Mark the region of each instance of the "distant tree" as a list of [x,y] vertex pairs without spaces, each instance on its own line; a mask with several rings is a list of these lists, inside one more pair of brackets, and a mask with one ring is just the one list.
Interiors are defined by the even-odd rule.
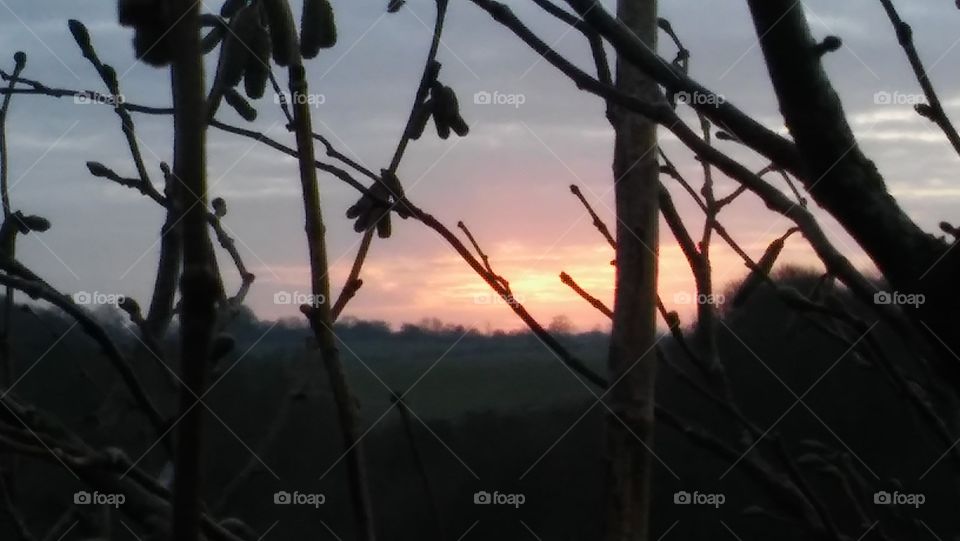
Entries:
[[571,319],[565,315],[560,315],[553,317],[547,328],[548,332],[555,334],[572,334],[575,329],[574,325]]

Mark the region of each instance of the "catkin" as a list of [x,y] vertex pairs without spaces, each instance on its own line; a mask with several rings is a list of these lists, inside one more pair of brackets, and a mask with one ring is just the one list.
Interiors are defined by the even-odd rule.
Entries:
[[239,84],[250,53],[250,43],[254,42],[259,23],[259,16],[256,6],[248,6],[239,11],[231,22],[229,32],[225,39],[221,52],[216,78],[222,89],[232,88]]
[[156,18],[156,12],[158,7],[157,0],[119,0],[118,5],[118,15],[119,23],[123,26],[139,26],[150,23],[151,18]]
[[240,9],[246,6],[246,0],[226,0],[221,7],[220,15],[225,18],[230,18],[234,16]]
[[165,32],[151,26],[141,28],[136,31],[134,37],[134,47],[136,56],[141,60],[153,66],[163,66],[170,62],[171,57],[164,42]]
[[[388,203],[391,194],[385,183],[381,181],[374,184],[370,189],[369,193],[361,196],[360,200],[349,208],[346,214],[349,219],[355,219],[354,228],[355,232],[363,232],[375,226],[380,237],[385,239],[391,235],[390,214],[390,207]],[[399,181],[395,182],[399,187]]]
[[229,30],[220,49],[220,54],[216,73],[208,99],[208,119],[213,119],[225,93],[238,85],[242,79],[247,60],[250,55],[249,43],[258,26],[259,18],[256,5],[249,5],[238,12],[231,22]]
[[224,95],[224,100],[245,120],[249,122],[256,120],[257,112],[235,89],[231,88],[226,91]]
[[382,213],[376,224],[378,237],[381,238],[390,238],[392,231],[392,227],[389,214],[390,212],[388,208],[384,208]]
[[436,82],[431,89],[431,93],[433,101],[433,116],[438,135],[442,139],[446,139],[449,137],[452,125],[459,113],[459,107],[457,99],[453,90],[449,87]]
[[264,95],[269,75],[269,67],[271,51],[271,44],[269,32],[258,18],[258,24],[255,32],[252,37],[252,41],[248,43],[252,54],[248,55],[244,75],[244,87],[246,95],[252,99],[259,99]]
[[411,216],[408,208],[404,201],[404,192],[402,184],[397,175],[392,171],[388,169],[381,169],[381,181],[386,187],[391,194],[394,202],[394,209],[401,218],[405,219]]
[[450,126],[454,133],[461,137],[466,136],[469,132],[469,126],[466,122],[458,112],[455,117],[452,118],[450,122]]
[[294,49],[298,46],[294,19],[286,0],[261,0],[267,15],[272,47],[273,60],[280,66],[286,66],[290,63]]
[[302,56],[308,59],[316,57],[321,49],[333,47],[336,43],[337,33],[333,8],[328,0],[304,0],[301,21],[300,47]]
[[161,0],[120,0],[118,4],[118,13],[120,25],[133,27],[135,30],[133,42],[136,56],[145,63],[156,66],[167,65],[172,59],[174,50],[168,35],[173,22],[171,8],[168,2]]
[[437,83],[431,88],[434,104],[434,119],[437,126],[438,135],[445,140],[449,136],[451,129],[459,136],[465,136],[469,131],[469,127],[461,115],[459,104],[455,91],[450,87]]

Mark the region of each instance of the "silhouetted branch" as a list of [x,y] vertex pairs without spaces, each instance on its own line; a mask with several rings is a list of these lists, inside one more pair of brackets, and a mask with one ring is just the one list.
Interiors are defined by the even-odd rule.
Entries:
[[[705,98],[694,102],[696,110],[743,141],[754,150],[801,176],[805,168],[793,143],[757,122],[731,104],[728,100],[720,99],[712,92],[685,75],[682,70],[658,56],[621,22],[616,19],[596,0],[567,0],[577,13],[611,43],[620,55],[655,79],[671,93],[685,92],[691,96],[696,95]],[[490,0],[474,0],[475,3],[486,3]]]
[[371,228],[364,232],[359,248],[350,272],[344,284],[343,288],[332,309],[332,319],[336,321],[349,301],[354,297],[357,292],[362,286],[363,282],[359,277],[361,271],[373,238],[374,229]]
[[561,282],[565,284],[595,308],[609,318],[613,318],[613,312],[601,301],[590,294],[577,284],[570,275],[565,272],[561,272],[560,277]]
[[[25,517],[17,505],[14,496],[14,488],[11,482],[13,478],[10,471],[4,471],[0,473],[0,497],[3,501],[3,507],[4,511],[8,516],[9,520],[14,526],[17,537],[20,541],[35,541],[36,537],[32,533],[27,525]],[[7,463],[13,465],[13,461],[8,460]]]
[[438,540],[443,541],[447,539],[444,526],[444,521],[438,499],[431,482],[428,470],[419,448],[408,408],[404,401],[405,393],[392,392],[391,402],[396,404],[396,409],[401,419],[401,423],[412,453],[416,469],[423,485],[424,492],[430,505],[433,518],[436,524]]
[[514,312],[547,347],[557,355],[558,359],[574,371],[582,376],[595,386],[602,388],[606,386],[606,381],[592,370],[581,360],[571,354],[549,333],[540,324],[526,309],[522,304],[512,297],[509,291],[505,289],[498,276],[489,272],[485,267],[454,234],[433,216],[406,200],[404,201],[414,218],[441,235],[467,263],[506,303]]
[[[166,163],[160,163],[166,182],[165,196],[153,191],[145,190],[141,181],[137,179],[124,178],[102,164],[95,162],[87,162],[88,168],[93,175],[113,181],[120,185],[138,190],[155,201],[167,211],[166,221],[161,231],[160,263],[149,312],[146,320],[152,333],[158,338],[162,337],[174,312],[173,299],[176,292],[176,282],[180,267],[182,236],[178,231],[182,210],[177,207],[178,198],[174,191],[179,189],[179,185]],[[205,209],[205,218],[213,231],[218,242],[231,258],[241,278],[241,285],[234,297],[228,300],[235,305],[242,301],[255,278],[254,274],[249,272],[237,248],[234,240],[227,232],[221,222],[222,216]]]
[[678,431],[696,445],[718,456],[731,461],[740,461],[746,474],[760,485],[767,489],[773,500],[791,510],[804,519],[805,525],[822,532],[822,527],[815,528],[820,522],[814,510],[804,495],[792,482],[789,478],[772,470],[768,465],[755,459],[749,454],[745,455],[724,442],[705,429],[691,424],[664,406],[657,404],[656,415],[658,420]]
[[[14,292],[12,288],[6,287],[4,295],[2,318],[0,322],[0,387],[6,389],[12,381],[13,369],[13,362],[11,357],[10,338],[14,301]],[[4,223],[11,219],[12,211],[9,190],[9,157],[6,130],[6,123],[12,95],[8,93],[4,96],[0,112],[0,201]],[[26,55],[22,52],[17,52],[15,56],[15,66],[12,74],[9,78],[7,89],[10,90],[14,88],[26,62]],[[15,238],[12,238],[7,249],[11,258],[15,257]],[[0,475],[8,476],[4,472]]]
[[[491,0],[471,0],[476,4],[488,11],[496,20],[508,28],[549,62],[575,82],[579,88],[589,91],[654,120],[672,132],[701,159],[707,161],[732,178],[745,185],[763,200],[768,207],[794,221],[829,270],[851,288],[860,300],[888,317],[903,323],[901,315],[890,307],[873,303],[873,295],[878,290],[831,243],[812,214],[794,203],[751,171],[705,142],[688,127],[666,103],[653,104],[621,93],[591,78],[556,52],[521,23],[507,6]],[[567,0],[574,4],[589,3],[587,21],[597,17],[599,31],[617,44],[628,45],[630,61],[641,62],[645,58],[657,64],[655,71],[667,70],[675,88],[685,91],[693,88],[676,86],[695,84],[678,74],[641,44],[635,42],[636,38],[616,20],[612,20],[600,5],[593,9],[593,0]],[[803,169],[797,165],[798,158],[792,144],[756,123],[726,103],[713,109],[720,117],[733,117],[712,119],[728,129],[732,121],[745,133],[751,133],[768,152],[780,158],[773,161],[781,164],[792,163],[799,172]],[[696,85],[703,96],[711,93]],[[708,118],[712,118],[710,112],[706,109],[702,111]]]
[[12,211],[9,196],[9,181],[8,177],[9,159],[7,147],[6,126],[6,121],[12,96],[11,91],[15,86],[25,65],[26,60],[26,56],[23,52],[18,52],[15,57],[15,66],[11,76],[4,78],[8,81],[7,92],[4,96],[2,104],[0,107],[0,202],[2,202],[3,214],[5,220]]
[[[355,525],[358,537],[366,541],[372,541],[376,538],[372,508],[367,479],[367,472],[361,445],[355,401],[344,375],[334,330],[334,314],[330,303],[331,293],[325,232],[315,165],[311,116],[306,97],[308,89],[305,72],[299,50],[293,50],[289,69],[289,87],[293,105],[294,126],[299,156],[298,160],[305,216],[305,224],[311,273],[311,287],[313,298],[320,300],[312,306],[301,307],[309,322],[318,343],[335,398],[346,457]],[[287,0],[276,0],[285,4]]]
[[[103,493],[125,494],[126,500],[119,510],[153,534],[170,532],[170,492],[156,480],[134,465],[123,452],[115,448],[97,450],[66,429],[46,412],[18,404],[6,395],[1,399],[4,407],[0,411],[0,416],[8,422],[0,425],[0,452],[29,456],[64,467],[80,480]],[[219,541],[244,541],[222,527],[204,512],[200,519],[203,532],[209,539]]]
[[[10,275],[0,274],[0,283],[20,291],[32,298],[49,302],[77,321],[83,331],[99,345],[103,353],[112,363],[141,409],[145,413],[159,437],[166,433],[166,424],[133,370],[124,356],[105,330],[70,298],[41,283]],[[169,444],[166,437],[162,439]]]
[[290,392],[283,400],[269,424],[269,429],[258,444],[256,452],[252,453],[243,467],[235,474],[221,491],[218,498],[212,507],[215,514],[222,514],[226,512],[226,506],[230,500],[238,491],[263,465],[259,457],[266,454],[274,444],[284,428],[286,427],[292,404],[297,398],[295,392]]
[[790,477],[794,483],[803,493],[807,500],[814,508],[823,526],[827,531],[832,539],[836,541],[844,541],[846,538],[840,532],[829,511],[828,506],[818,495],[806,480],[793,458],[782,439],[776,437],[776,447]]
[[666,367],[682,381],[699,394],[707,399],[721,410],[726,412],[730,415],[749,432],[750,436],[754,438],[759,438],[763,436],[765,431],[749,419],[745,415],[737,404],[725,398],[720,397],[704,386],[691,375],[671,361],[662,349],[658,347],[658,356],[662,364]]
[[512,296],[512,293],[509,282],[503,277],[494,272],[487,255],[482,249],[471,232],[464,223],[463,221],[458,221],[457,227],[462,230],[466,236],[483,263],[484,267],[488,273],[496,278],[502,286],[506,292]]
[[589,214],[593,222],[593,224],[600,233],[612,248],[616,249],[616,242],[607,226],[584,197],[579,187],[575,185],[571,185],[570,190],[580,201]]
[[183,235],[180,219],[184,209],[178,207],[184,198],[178,192],[182,188],[166,164],[161,164],[165,185],[165,197],[157,201],[165,207],[166,213],[165,221],[161,230],[160,253],[154,287],[144,329],[148,332],[149,338],[144,338],[154,341],[162,341],[173,317],[174,302],[183,259]]
[[435,0],[436,8],[436,15],[432,37],[425,64],[406,125],[394,153],[388,171],[396,173],[411,137],[412,127],[415,123],[418,112],[427,98],[430,88],[435,82],[441,66],[436,59],[440,43],[449,0]]
[[597,80],[612,85],[613,81],[611,71],[604,46],[602,38],[598,32],[575,15],[564,10],[548,0],[532,0],[536,4],[549,14],[583,34],[589,45],[597,71]]
[[891,0],[880,0],[896,32],[897,38],[907,57],[929,105],[925,108],[917,106],[918,113],[932,121],[939,126],[944,133],[956,152],[960,155],[960,135],[949,119],[932,84],[914,43],[912,27],[902,20]]
[[223,200],[218,198],[220,206],[222,205],[222,214],[216,210],[213,212],[207,211],[205,214],[206,219],[214,233],[218,242],[231,258],[241,278],[241,285],[235,297],[229,300],[233,303],[238,304],[242,303],[245,293],[249,288],[255,279],[255,275],[248,270],[237,248],[234,240],[224,227],[222,223],[222,219],[226,213],[226,204]]
[[[950,378],[953,386],[960,385],[960,366],[951,350],[938,336],[954,342],[955,299],[960,298],[954,271],[959,262],[944,241],[927,233],[907,215],[887,189],[883,176],[860,148],[832,82],[827,76],[803,7],[786,0],[748,0],[751,15],[782,115],[808,168],[808,173],[797,175],[816,202],[836,218],[871,258],[892,286],[902,290],[935,296],[940,300],[902,309],[914,326],[913,337],[917,345],[933,350],[942,376]],[[830,271],[845,281],[847,277],[837,272],[826,259]]]
[[124,99],[119,87],[119,83],[116,72],[113,67],[102,62],[92,44],[88,31],[82,23],[76,20],[69,21],[70,28],[84,56],[94,67],[110,93],[105,103],[112,104],[115,112],[121,120],[121,128],[135,164],[141,184],[141,189],[150,191],[156,195],[156,190],[153,186],[143,160],[136,135],[133,121],[124,103]]
[[[58,98],[83,96],[98,104],[108,103],[111,97],[92,91],[48,87],[41,82],[20,78],[19,82],[32,87],[28,89],[15,89],[9,91],[0,87],[0,95],[13,94],[26,94],[47,96]],[[214,119],[208,125],[226,132],[245,137],[262,143],[282,153],[295,158],[299,158],[298,152],[258,131],[233,125]],[[363,194],[379,199],[377,195],[372,193],[346,171],[335,166],[316,160],[315,164],[317,169],[331,174]],[[126,101],[124,105],[126,110],[142,114],[166,116],[173,114],[174,108],[148,106]],[[114,173],[115,177],[108,177],[122,185],[142,190],[147,188],[139,185],[135,179],[126,179]],[[0,77],[8,82],[11,76],[0,70]],[[346,155],[336,150],[334,156],[340,159]],[[365,174],[370,172],[362,170],[360,172]]]

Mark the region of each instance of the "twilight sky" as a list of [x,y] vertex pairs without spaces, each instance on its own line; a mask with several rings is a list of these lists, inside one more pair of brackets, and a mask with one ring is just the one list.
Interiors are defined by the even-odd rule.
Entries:
[[[452,0],[442,53],[441,80],[456,89],[471,135],[442,141],[431,130],[411,147],[399,172],[410,198],[452,228],[463,219],[486,249],[497,271],[510,280],[516,293],[543,322],[563,313],[581,330],[607,326],[604,319],[558,281],[564,270],[595,295],[609,302],[613,284],[612,253],[566,187],[575,182],[612,227],[611,133],[599,99],[583,93],[468,0]],[[111,108],[46,97],[16,96],[12,103],[9,124],[13,207],[50,218],[54,228],[42,235],[27,235],[17,244],[21,259],[62,290],[125,294],[146,303],[152,286],[162,214],[160,207],[135,192],[89,176],[83,163],[97,160],[130,177],[135,170]],[[959,160],[936,127],[914,113],[911,105],[920,91],[879,3],[873,0],[812,0],[803,2],[817,37],[834,34],[845,40],[843,49],[827,56],[826,64],[860,141],[910,214],[931,231],[941,219],[950,220],[960,192],[951,182]],[[311,91],[324,96],[313,112],[316,130],[334,140],[340,149],[375,171],[387,165],[403,127],[420,74],[433,25],[433,0],[410,0],[398,14],[385,13],[386,0],[333,1],[338,19],[339,44],[308,63]],[[210,195],[226,197],[230,210],[225,222],[257,280],[247,301],[262,318],[297,317],[296,306],[274,304],[274,294],[309,290],[296,161],[250,140],[211,130],[209,153]],[[375,242],[363,274],[365,284],[346,314],[398,324],[433,317],[486,329],[521,327],[522,323],[501,303],[491,302],[488,289],[438,235],[416,222],[395,220],[393,238]],[[164,107],[170,104],[168,72],[136,63],[128,44],[132,33],[116,24],[115,2],[0,0],[0,50],[7,52],[3,70],[10,71],[14,50],[29,54],[24,76],[66,88],[103,90],[100,81],[73,42],[65,21],[74,17],[86,23],[102,59],[116,67],[127,101]],[[664,0],[660,7],[692,53],[691,75],[773,128],[783,128],[743,0]],[[952,1],[898,2],[902,17],[914,27],[917,46],[950,114],[960,119],[960,13]],[[343,215],[356,193],[331,176],[320,177],[337,289],[348,271],[359,239]],[[748,196],[724,211],[723,223],[755,257],[789,226]],[[581,36],[543,15],[527,0],[511,0],[506,3],[550,44],[592,72]],[[159,161],[172,162],[171,118],[136,115],[138,137],[155,184],[160,182]],[[661,253],[661,293],[667,305],[692,288],[689,270],[664,226]],[[256,106],[260,114],[253,127],[293,146],[270,91]],[[737,278],[746,270],[733,253],[716,243],[714,263],[719,285]],[[662,146],[690,180],[700,179],[699,164],[667,134]],[[843,252],[865,269],[871,266],[833,221],[822,221]],[[802,237],[791,238],[781,262],[814,262]],[[473,95],[482,91],[517,97],[522,104],[475,104]],[[697,216],[693,203],[671,184],[678,205],[687,217]],[[758,169],[766,164],[721,141],[721,147]],[[239,281],[225,254],[219,254],[231,289]],[[247,124],[227,107],[217,117],[237,125]],[[717,191],[726,194],[735,186],[721,177]],[[894,104],[877,103],[876,92],[888,92]],[[671,59],[675,50],[663,39],[662,54]],[[207,11],[217,11],[220,3],[210,1]],[[687,317],[692,307],[678,305]]]

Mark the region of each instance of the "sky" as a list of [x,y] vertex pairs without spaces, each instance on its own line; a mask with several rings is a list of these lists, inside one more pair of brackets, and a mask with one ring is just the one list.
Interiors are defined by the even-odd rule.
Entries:
[[[440,140],[432,131],[412,144],[398,173],[411,200],[453,229],[462,219],[481,243],[498,273],[509,279],[518,298],[543,323],[563,314],[581,331],[608,327],[608,321],[558,280],[562,270],[609,305],[613,291],[612,252],[567,187],[576,183],[610,226],[614,224],[611,163],[612,134],[599,99],[584,93],[468,0],[452,0],[441,53],[441,81],[455,89],[471,131],[468,137]],[[135,173],[116,115],[108,107],[40,96],[16,96],[12,102],[8,126],[13,207],[51,219],[53,229],[21,238],[18,257],[62,291],[130,296],[147,305],[156,267],[163,211],[137,192],[89,175],[84,162],[100,161],[125,176]],[[815,36],[838,35],[845,45],[824,60],[859,140],[909,214],[931,232],[939,221],[952,219],[960,190],[952,181],[958,158],[939,131],[911,110],[921,92],[879,2],[812,0],[803,2]],[[341,150],[374,171],[388,165],[408,114],[430,40],[434,15],[432,0],[410,0],[397,14],[386,14],[386,2],[333,0],[339,35],[338,44],[307,63],[315,127]],[[296,306],[275,303],[276,293],[307,293],[309,275],[296,161],[248,139],[210,130],[208,148],[210,197],[225,197],[230,211],[223,221],[256,279],[247,302],[262,319],[300,316]],[[431,317],[484,330],[522,328],[522,324],[438,235],[417,222],[394,219],[393,237],[375,241],[363,273],[364,285],[344,314],[398,325]],[[10,72],[17,49],[29,55],[24,76],[61,88],[104,90],[94,70],[81,56],[66,26],[71,17],[85,22],[103,61],[117,68],[126,101],[169,107],[169,73],[136,62],[129,45],[133,32],[116,24],[115,2],[0,0],[0,51],[8,52],[4,70]],[[774,130],[784,131],[745,2],[738,0],[664,0],[659,5],[691,53],[691,75]],[[960,39],[957,35],[960,13],[952,1],[898,2],[902,17],[914,26],[917,47],[950,114],[960,118]],[[358,195],[334,177],[321,175],[320,182],[336,292],[347,274],[360,238],[343,214]],[[747,195],[722,213],[723,224],[755,258],[790,225]],[[660,291],[665,303],[689,321],[694,307],[682,302],[693,290],[689,269],[665,226],[661,230]],[[529,0],[506,1],[546,42],[591,72],[589,52],[580,35],[539,12]],[[172,162],[172,118],[136,115],[137,132],[148,169],[159,186],[161,161]],[[271,92],[255,104],[260,116],[250,125],[223,107],[219,119],[259,130],[293,146]],[[713,266],[720,287],[742,277],[746,270],[737,255],[715,243]],[[703,174],[691,154],[661,129],[661,144],[686,177],[698,184]],[[838,225],[819,211],[823,225],[842,252],[867,271],[873,267]],[[780,262],[818,266],[803,238],[793,236]],[[668,184],[681,211],[695,230],[702,226],[694,205],[674,184]],[[757,170],[767,164],[723,141],[717,145]],[[219,254],[229,289],[240,281],[224,252]],[[474,103],[477,92],[489,92],[505,103]],[[719,177],[717,193],[729,193],[736,185]],[[671,59],[675,50],[662,36],[662,55]],[[218,11],[220,2],[207,2],[206,11]]]

